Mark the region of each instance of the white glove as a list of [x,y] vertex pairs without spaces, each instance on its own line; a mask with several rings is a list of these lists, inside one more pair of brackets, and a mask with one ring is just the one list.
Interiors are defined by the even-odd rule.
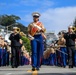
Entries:
[[33,25],[40,30],[43,29],[41,27],[35,24]]
[[28,35],[31,40],[33,40],[35,38],[29,34]]

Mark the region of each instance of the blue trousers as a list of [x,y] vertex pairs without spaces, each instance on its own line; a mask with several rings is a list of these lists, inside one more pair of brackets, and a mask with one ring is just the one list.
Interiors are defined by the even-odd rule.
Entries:
[[56,52],[56,64],[57,66],[61,66],[61,56],[59,51],[57,49]]
[[34,36],[35,39],[31,41],[31,45],[32,55],[32,67],[39,68],[40,66],[40,61],[41,55],[43,48],[43,38],[41,34],[37,35]]
[[61,53],[61,60],[62,66],[66,66],[67,64],[66,60],[67,62],[67,55],[65,53],[67,53],[66,47],[60,47],[60,49],[63,53]]
[[2,59],[1,64],[2,66],[6,66],[6,56],[7,52],[6,54],[6,49],[2,49]]
[[0,47],[0,66],[1,66],[2,54],[2,49]]
[[49,59],[48,58],[46,59],[43,60],[43,65],[49,65]]
[[74,65],[76,68],[76,49],[74,52]]
[[55,58],[55,53],[51,53],[48,59],[49,59],[49,65],[55,65],[55,60],[56,56]]
[[9,63],[9,52],[6,52],[6,64],[8,67]]

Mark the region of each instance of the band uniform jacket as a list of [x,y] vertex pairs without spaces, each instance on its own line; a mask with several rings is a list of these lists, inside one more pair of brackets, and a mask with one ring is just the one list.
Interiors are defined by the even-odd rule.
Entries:
[[20,42],[21,37],[20,34],[17,33],[15,36],[14,33],[12,33],[9,38],[11,41],[11,46],[20,46],[21,45]]
[[[35,23],[33,22],[29,24],[28,29],[28,33],[32,36],[34,36],[38,31],[39,33],[39,29],[37,28],[33,25]],[[40,31],[44,33],[45,29],[42,23],[41,22],[37,22],[37,24],[35,24],[42,28],[42,31]]]
[[66,46],[75,46],[75,42],[76,34],[75,33],[69,34],[70,33],[66,33],[65,32],[64,37],[66,40]]

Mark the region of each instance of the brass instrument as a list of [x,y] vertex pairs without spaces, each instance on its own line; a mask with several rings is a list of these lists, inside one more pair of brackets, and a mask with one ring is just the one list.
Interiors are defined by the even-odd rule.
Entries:
[[25,36],[24,32],[20,32],[21,37],[22,36]]
[[76,27],[72,27],[72,29],[75,33],[76,31]]
[[44,29],[44,32],[46,32],[46,29]]
[[17,28],[17,32],[19,33],[20,32],[20,28]]
[[24,32],[20,32],[20,28],[17,28],[17,34],[18,32],[21,36],[25,36],[25,33]]

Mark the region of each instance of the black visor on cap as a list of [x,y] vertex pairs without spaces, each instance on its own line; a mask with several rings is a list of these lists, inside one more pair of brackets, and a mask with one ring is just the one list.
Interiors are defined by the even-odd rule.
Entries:
[[39,16],[38,16],[34,16],[32,17],[39,18]]

